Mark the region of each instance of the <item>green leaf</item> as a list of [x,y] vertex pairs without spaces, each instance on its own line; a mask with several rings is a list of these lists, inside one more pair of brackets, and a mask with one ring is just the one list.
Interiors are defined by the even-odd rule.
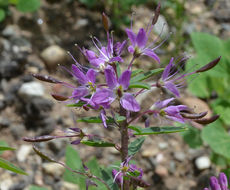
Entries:
[[122,116],[118,115],[120,114],[115,114],[115,118],[116,122],[120,123],[121,122],[125,121],[126,119],[126,117]]
[[182,135],[185,142],[192,148],[197,148],[201,146],[203,142],[202,143],[201,134],[200,130],[197,129],[193,127],[189,126],[187,131],[181,133],[181,135]]
[[100,147],[114,147],[115,145],[116,144],[108,142],[96,140],[95,141],[89,140],[81,140],[81,143],[87,145],[87,146]]
[[221,122],[217,120],[217,121],[205,127],[202,131],[202,138],[211,148],[214,152],[223,156],[229,159],[230,159],[230,136],[222,126]]
[[0,22],[4,20],[5,18],[5,11],[2,9],[0,9]]
[[7,0],[0,0],[0,7],[7,7],[9,5],[9,1]]
[[118,77],[121,75],[121,70],[120,65],[117,61],[116,64],[116,69]]
[[40,0],[18,0],[17,6],[16,6],[19,11],[24,12],[33,12],[39,9],[40,5]]
[[145,140],[145,137],[140,137],[136,139],[129,144],[128,149],[128,154],[129,156],[132,155],[136,154],[141,148]]
[[179,127],[169,126],[157,127],[153,127],[143,128],[135,126],[129,126],[129,128],[137,132],[133,134],[136,135],[145,135],[160,134],[171,133],[182,132],[187,130],[187,127],[183,126],[185,127]]
[[142,74],[140,74],[132,78],[131,77],[130,84],[142,81],[151,77],[154,75],[161,73],[164,69],[165,68],[160,68],[152,70],[151,70]]
[[110,168],[105,168],[107,169],[102,169],[101,171],[102,175],[102,179],[107,183],[112,190],[119,190],[119,189],[116,183],[113,182],[112,171],[112,169]]
[[7,170],[11,171],[15,173],[25,175],[29,175],[21,169],[17,167],[11,163],[6,160],[5,160],[1,158],[0,159],[0,167]]
[[220,155],[215,153],[215,152],[212,151],[210,157],[211,161],[216,165],[220,166],[225,167],[228,165],[229,161],[230,160],[228,160],[224,157]]
[[[84,117],[82,118],[77,120],[77,122],[81,122],[92,123],[102,123],[102,121],[100,117]],[[108,125],[109,124],[110,124],[114,123],[114,119],[112,117],[108,117],[106,121]]]
[[[84,172],[81,159],[78,153],[73,147],[69,146],[67,146],[66,149],[66,160],[65,162],[67,166],[74,170],[76,170]],[[64,173],[63,179],[68,182],[72,183],[77,184],[82,188],[80,189],[85,189],[85,177],[74,173],[66,169]]]
[[47,190],[49,189],[41,187],[33,185],[29,187],[29,190]]
[[80,2],[84,4],[88,7],[91,8],[95,6],[97,2],[97,0],[79,0]]
[[0,151],[11,150],[16,150],[14,148],[5,146],[0,146]]
[[79,101],[78,103],[70,104],[65,105],[68,107],[81,107],[86,104],[84,101]]
[[10,3],[14,5],[16,5],[18,2],[18,0],[9,0]]
[[135,82],[137,83],[131,83],[129,86],[129,88],[137,88],[150,89],[151,87],[149,84],[145,83]]
[[[7,147],[8,147],[8,144],[4,141],[0,141],[0,146]],[[3,152],[4,151],[0,151],[0,156]]]
[[131,78],[132,78],[139,74],[143,72],[143,69],[137,69],[133,71],[132,70]]

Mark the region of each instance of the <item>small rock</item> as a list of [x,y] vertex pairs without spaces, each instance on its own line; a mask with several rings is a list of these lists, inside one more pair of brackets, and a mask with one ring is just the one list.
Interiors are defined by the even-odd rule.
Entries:
[[146,158],[156,156],[159,152],[159,150],[153,147],[149,147],[151,148],[147,148],[143,150],[142,155],[144,157],[148,157]]
[[1,61],[0,68],[0,78],[4,78],[8,79],[18,76],[21,72],[22,71],[21,67],[18,62],[7,59],[9,58],[4,57],[0,57]]
[[185,157],[186,157],[184,153],[182,152],[174,152],[174,156],[177,161],[182,161],[180,162],[184,161]]
[[62,186],[60,190],[80,190],[79,186],[75,184],[63,181]]
[[5,128],[9,126],[10,125],[10,121],[6,118],[4,117],[0,117],[0,129],[3,128]]
[[63,151],[63,148],[65,145],[67,141],[66,139],[60,139],[56,140],[50,141],[49,140],[48,145],[50,149],[51,150],[56,154],[58,154],[62,149]]
[[[160,15],[159,16],[157,22],[154,26],[153,29],[153,31],[159,35],[161,34],[162,37],[166,36],[169,32],[169,26],[164,16]],[[163,28],[163,32],[162,30]]]
[[13,124],[15,125],[11,125],[10,128],[11,131],[13,136],[14,136],[15,139],[19,139],[25,135],[25,126],[22,124]]
[[18,150],[16,155],[17,159],[19,162],[23,162],[26,161],[26,160],[28,156],[32,151],[32,146],[30,145],[22,145]]
[[0,189],[3,190],[9,190],[10,188],[13,184],[14,183],[11,178],[7,178],[9,179],[2,180],[0,184]]
[[200,157],[195,160],[195,164],[197,168],[197,169],[202,170],[210,168],[211,164],[209,157],[205,156],[201,156],[203,157]]
[[44,50],[42,51],[41,56],[44,61],[45,62],[47,67],[52,70],[53,69],[55,69],[58,65],[58,64],[62,63],[66,60],[67,56],[67,55],[66,51],[61,48],[60,47],[56,45],[51,45],[53,46],[50,46]]
[[87,25],[88,25],[88,19],[82,18],[83,19],[78,19],[75,25],[74,26],[75,31],[76,30],[81,28]]
[[13,25],[7,25],[6,28],[4,28],[3,32],[2,30],[2,35],[5,37],[10,37],[15,35],[15,31],[18,29],[17,26]]
[[167,177],[168,176],[168,172],[167,168],[161,165],[158,165],[155,170],[155,173],[162,177]]
[[22,84],[22,86],[20,88],[18,93],[20,97],[24,99],[24,98],[29,97],[40,96],[44,96],[44,88],[41,83],[33,81],[34,82],[29,82]]
[[160,142],[159,141],[158,146],[161,150],[169,148],[168,147],[168,143],[166,142]]
[[62,166],[56,163],[43,163],[42,167],[45,173],[46,173],[55,177],[59,177],[58,178],[64,173],[65,168]]

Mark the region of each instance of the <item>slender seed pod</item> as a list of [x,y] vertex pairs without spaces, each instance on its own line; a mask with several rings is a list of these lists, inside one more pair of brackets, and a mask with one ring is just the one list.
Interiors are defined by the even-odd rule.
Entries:
[[44,136],[34,137],[24,137],[23,140],[27,142],[40,142],[49,141],[55,138],[55,136],[45,135]]
[[155,25],[158,20],[160,13],[161,5],[159,2],[156,9],[155,8],[155,13],[152,21],[152,25]]
[[204,125],[209,124],[215,121],[219,118],[219,115],[215,115],[211,117],[206,119],[205,117],[205,119],[201,119],[193,120],[194,121],[197,123],[202,124]]
[[52,93],[51,96],[56,100],[60,101],[64,101],[68,99],[68,97],[60,95],[61,94],[56,94]]
[[46,75],[36,74],[32,74],[32,76],[39,80],[50,83],[55,83],[55,84],[59,83],[63,83],[62,82],[50,76]]
[[109,19],[107,15],[103,12],[102,15],[102,21],[104,28],[106,31],[107,33],[109,30]]
[[190,119],[199,119],[205,116],[205,114],[206,116],[208,112],[194,113],[188,113],[180,112],[180,114],[183,118]]
[[217,65],[221,58],[221,56],[216,59],[207,64],[196,71],[196,73],[203,72],[207,71],[211,69]]

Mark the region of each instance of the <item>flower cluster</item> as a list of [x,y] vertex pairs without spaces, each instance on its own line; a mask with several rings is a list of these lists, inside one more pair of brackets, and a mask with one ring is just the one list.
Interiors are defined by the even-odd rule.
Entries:
[[[180,93],[179,89],[183,84],[183,79],[188,76],[209,70],[216,66],[220,59],[220,57],[200,68],[189,73],[180,73],[180,64],[186,62],[186,58],[181,59],[177,64],[172,56],[168,65],[164,69],[158,70],[163,72],[159,80],[151,84],[141,83],[153,75],[148,73],[136,74],[133,65],[134,61],[143,55],[150,57],[152,61],[161,64],[161,61],[155,50],[163,44],[155,45],[156,41],[149,42],[149,36],[157,20],[159,13],[160,6],[159,4],[147,29],[140,28],[137,34],[134,33],[132,27],[126,29],[127,39],[121,42],[114,42],[113,36],[109,30],[108,18],[103,12],[102,19],[107,35],[107,44],[103,45],[96,37],[91,38],[97,52],[84,48],[78,47],[89,63],[90,67],[86,67],[82,65],[74,58],[75,64],[72,64],[71,70],[66,69],[73,77],[77,81],[77,85],[70,84],[63,81],[58,80],[51,77],[38,74],[32,75],[40,80],[48,82],[62,85],[72,90],[71,95],[65,96],[55,93],[51,95],[58,101],[65,101],[75,107],[80,107],[87,111],[90,109],[97,110],[101,113],[98,117],[101,119],[95,123],[102,123],[106,129],[108,117],[107,114],[109,109],[111,114],[113,123],[117,126],[121,134],[121,145],[116,146],[114,142],[108,144],[115,147],[121,154],[122,162],[118,171],[114,169],[113,174],[114,179],[121,188],[129,187],[130,184],[143,187],[149,186],[142,180],[143,171],[135,165],[129,163],[131,157],[128,157],[128,144],[129,138],[133,137],[133,134],[128,132],[128,126],[139,118],[144,115],[164,118],[168,120],[182,123],[189,122],[195,122],[199,124],[207,124],[216,120],[220,116],[216,115],[210,118],[203,118],[208,112],[196,113],[185,105],[176,105],[173,103],[175,99],[174,97],[164,100],[160,100],[151,104],[147,110],[141,110],[141,106],[135,98],[152,87],[156,87],[167,90],[172,96],[179,97]],[[64,137],[78,137],[71,143],[76,145],[82,142],[84,138],[92,139],[93,135],[84,134],[80,128],[70,128],[74,134]],[[126,48],[132,56],[131,60],[127,64],[123,64],[124,60],[122,55]],[[63,137],[53,137],[49,136],[44,138],[27,139],[23,139],[32,142],[49,140]],[[213,188],[217,183],[214,178],[211,183],[212,190],[218,190]],[[119,104],[119,109],[114,109],[112,105],[116,102]],[[221,187],[223,186],[225,177],[221,177]],[[98,83],[99,76],[105,82]],[[142,88],[136,92],[130,88]],[[149,127],[150,124],[148,118],[145,126]],[[131,112],[140,112],[137,114],[131,114]],[[131,45],[127,45],[129,40]],[[155,73],[155,71],[150,71],[150,73]]]
[[208,188],[204,188],[204,190],[229,190],[228,185],[228,181],[226,175],[224,173],[220,173],[219,176],[218,180],[215,176],[212,176],[210,179],[210,187]]

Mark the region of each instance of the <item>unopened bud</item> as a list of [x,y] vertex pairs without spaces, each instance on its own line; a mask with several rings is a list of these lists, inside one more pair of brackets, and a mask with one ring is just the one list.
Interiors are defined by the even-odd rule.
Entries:
[[107,15],[103,12],[102,15],[102,21],[104,28],[108,33],[109,30],[109,19]]
[[60,83],[62,82],[54,78],[47,75],[36,74],[32,74],[32,76],[39,80],[46,82],[53,83],[58,84],[56,83]]
[[206,116],[208,112],[194,113],[188,113],[180,112],[180,114],[183,118],[192,119],[199,119],[205,116],[205,114]]
[[152,25],[155,25],[158,20],[160,13],[161,5],[159,2],[156,9],[155,8],[155,13],[152,21]]
[[68,99],[68,97],[60,95],[61,94],[51,94],[54,99],[60,101],[64,101]]
[[219,115],[215,115],[210,118],[208,118],[206,119],[207,118],[202,119],[192,120],[195,121],[196,123],[203,124],[204,125],[209,124],[215,121],[219,118]]
[[46,136],[33,137],[29,138],[31,137],[24,137],[23,140],[27,142],[42,142],[51,140],[55,138],[55,136],[45,135]]
[[219,57],[216,59],[207,64],[196,71],[196,73],[208,71],[209,70],[216,66],[219,61],[220,61],[221,57],[222,56]]

